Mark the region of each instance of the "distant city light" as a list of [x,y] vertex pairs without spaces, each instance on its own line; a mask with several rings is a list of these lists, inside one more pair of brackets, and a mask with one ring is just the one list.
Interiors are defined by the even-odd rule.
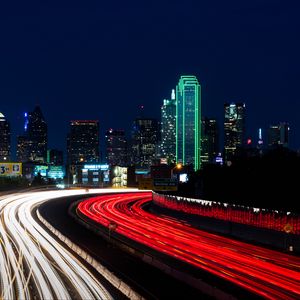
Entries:
[[91,165],[84,165],[84,169],[93,170],[107,170],[109,169],[109,165],[105,164],[95,164]]
[[221,154],[220,152],[216,158],[215,157],[215,162],[218,164],[223,165],[223,159]]
[[259,128],[259,140],[262,140],[262,130],[263,129]]
[[65,185],[63,184],[57,184],[56,187],[62,189],[66,188],[65,187]]
[[168,164],[168,162],[167,158],[161,158],[160,161],[161,164]]
[[24,130],[27,131],[28,123],[29,122],[28,117],[28,113],[26,112],[24,113],[25,121],[24,126]]
[[180,174],[179,177],[179,181],[183,183],[187,182],[188,180],[188,176],[185,172],[184,174]]
[[175,91],[176,90],[172,89],[171,98],[173,100],[175,100],[176,96],[175,95]]

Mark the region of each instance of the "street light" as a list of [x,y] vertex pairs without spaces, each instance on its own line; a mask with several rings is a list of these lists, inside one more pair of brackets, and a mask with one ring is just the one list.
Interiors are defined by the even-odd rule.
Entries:
[[182,163],[177,163],[175,167],[180,170],[182,167],[183,166]]
[[[174,171],[175,169],[180,170],[181,170],[183,166],[182,163],[177,163],[171,170],[171,178],[174,178]],[[177,178],[177,173],[176,175],[176,180]]]

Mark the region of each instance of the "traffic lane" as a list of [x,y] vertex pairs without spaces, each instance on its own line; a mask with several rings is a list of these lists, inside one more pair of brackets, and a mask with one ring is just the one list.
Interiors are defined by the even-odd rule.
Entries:
[[52,192],[47,192],[16,194],[1,197],[0,206],[1,219],[0,230],[1,242],[0,247],[5,256],[1,258],[1,298],[6,299],[13,299],[17,298],[21,299],[34,298],[51,299],[55,298],[62,299],[71,299],[71,295],[67,289],[72,288],[72,296],[76,297],[73,291],[76,292],[77,298],[86,299],[111,299],[110,295],[92,275],[67,249],[56,242],[32,217],[32,211],[35,206],[50,198],[54,198],[63,195],[72,195],[80,193],[80,191],[54,191]]
[[[40,206],[39,210],[42,215],[52,226],[56,228],[82,248],[93,256],[97,260],[142,295],[147,299],[181,299],[212,299],[197,290],[169,276],[157,269],[153,267],[117,248],[113,248],[101,237],[77,223],[68,213],[69,206],[74,202],[87,197],[81,196],[75,196],[73,197],[67,197],[48,201]],[[89,193],[88,197],[93,196]]]
[[[219,236],[210,234],[173,221],[166,220],[145,212],[141,207],[151,200],[151,194],[126,194],[122,195],[105,195],[93,198],[79,204],[79,210],[87,216],[104,225],[114,222],[118,224],[116,231],[144,244],[199,267],[247,288],[253,292],[269,298],[292,299],[300,295],[299,289],[300,273],[287,268],[291,265],[288,263],[285,269],[281,266],[288,258],[297,267],[297,258],[277,252],[224,238]],[[257,256],[257,252],[261,253],[270,258],[271,263]],[[277,260],[272,259],[274,255],[278,256]],[[281,261],[278,267],[277,261]]]

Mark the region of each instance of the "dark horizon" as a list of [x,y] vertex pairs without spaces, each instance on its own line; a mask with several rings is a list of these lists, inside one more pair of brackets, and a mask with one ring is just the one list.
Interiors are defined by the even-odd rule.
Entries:
[[300,44],[299,40],[300,22],[298,15],[300,4],[295,1],[256,0],[243,2],[235,1],[228,2],[218,1],[208,2],[187,0],[183,3],[175,0],[170,4],[163,2],[142,3],[138,1],[107,3],[54,2],[29,4],[20,2],[16,5],[5,4],[1,11],[1,29],[2,45],[1,49],[0,92],[1,102],[0,111],[7,117],[12,129],[12,145],[15,153],[16,135],[22,133],[24,112],[33,110],[36,104],[40,105],[49,129],[49,148],[57,148],[65,151],[69,120],[78,119],[97,119],[100,123],[101,141],[103,145],[105,131],[110,128],[125,129],[128,134],[133,121],[137,116],[139,106],[143,104],[148,117],[160,118],[160,107],[164,98],[169,98],[181,75],[187,74],[196,75],[202,87],[202,106],[203,116],[216,117],[222,133],[223,129],[223,106],[225,102],[245,102],[247,111],[247,134],[256,140],[258,127],[266,130],[269,125],[283,121],[290,123],[290,145],[292,149],[300,149],[300,120],[298,116],[300,105],[297,83],[300,76]]

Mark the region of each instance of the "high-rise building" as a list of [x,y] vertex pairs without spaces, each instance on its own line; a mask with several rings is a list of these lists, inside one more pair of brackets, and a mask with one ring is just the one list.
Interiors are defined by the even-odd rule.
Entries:
[[175,162],[176,158],[176,109],[175,90],[172,89],[171,100],[165,99],[163,100],[163,104],[161,108],[161,154],[162,158],[167,158],[168,162]]
[[67,140],[67,159],[68,165],[76,165],[86,163],[99,163],[99,120],[76,120],[70,122],[70,131]]
[[11,145],[10,141],[11,142],[10,138],[11,136],[9,123],[6,119],[4,115],[0,112],[0,161],[4,162],[5,161],[10,161],[11,151],[10,149]]
[[176,88],[176,162],[179,162],[185,165],[193,165],[194,169],[197,170],[201,168],[201,159],[200,155],[201,147],[201,87],[196,77],[194,76],[181,76],[178,84]]
[[288,123],[284,122],[281,122],[277,125],[271,125],[268,130],[268,146],[270,147],[278,146],[288,147],[289,141],[289,131],[290,129]]
[[126,139],[124,130],[116,130],[110,129],[108,130],[107,130],[105,135],[106,145],[106,155],[107,163],[111,166],[126,166],[127,164],[127,141]]
[[146,167],[150,167],[156,155],[156,147],[159,140],[159,125],[157,119],[147,118],[137,118],[134,122],[132,136],[132,162],[137,166]]
[[38,162],[42,163],[46,162],[47,150],[47,125],[44,118],[39,106],[36,106],[33,112],[25,113],[24,116],[25,120],[24,127],[24,132],[23,136],[18,136],[17,153],[17,160],[24,162]]
[[30,156],[31,158],[30,152],[32,141],[27,138],[29,137],[25,136],[18,136],[17,139],[17,150],[16,157],[17,155],[17,160],[21,162],[29,162],[31,161]]
[[219,135],[217,123],[216,119],[210,118],[205,118],[202,118],[202,124],[201,131],[202,129],[201,140],[201,160],[202,164],[210,163],[214,163],[217,156],[218,156],[219,152]]
[[63,165],[63,151],[55,149],[48,149],[47,152],[47,162],[48,164],[60,166]]
[[226,103],[224,106],[225,113],[224,128],[224,140],[225,160],[230,161],[235,154],[238,148],[242,147],[245,143],[245,103],[234,103],[230,104]]

